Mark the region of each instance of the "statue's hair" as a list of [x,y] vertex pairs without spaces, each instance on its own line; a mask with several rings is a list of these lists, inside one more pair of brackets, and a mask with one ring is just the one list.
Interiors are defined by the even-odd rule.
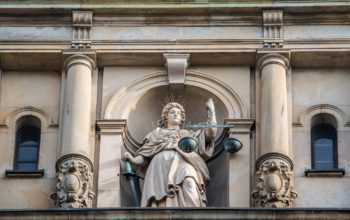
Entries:
[[161,119],[158,123],[160,127],[166,127],[167,125],[167,119],[168,113],[170,109],[174,108],[174,107],[179,109],[181,113],[181,126],[185,121],[185,111],[183,107],[183,106],[178,103],[174,102],[171,102],[164,106],[164,107],[162,111]]

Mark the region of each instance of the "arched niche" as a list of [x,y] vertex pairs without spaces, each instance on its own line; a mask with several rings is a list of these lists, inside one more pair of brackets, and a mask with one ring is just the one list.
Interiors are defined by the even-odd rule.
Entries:
[[248,117],[248,111],[242,100],[234,90],[222,81],[205,73],[196,71],[188,71],[186,74],[185,86],[184,90],[172,91],[168,89],[168,80],[166,72],[161,71],[146,75],[123,87],[114,94],[108,104],[104,113],[104,119],[127,119],[128,129],[131,135],[136,141],[140,143],[146,134],[157,126],[157,122],[160,118],[160,114],[168,96],[175,96],[175,100],[179,97],[185,101],[186,119],[187,123],[191,122],[196,123],[205,121],[205,103],[208,98],[213,98],[217,111],[217,118],[219,123],[223,123],[223,118],[229,118],[242,119]]

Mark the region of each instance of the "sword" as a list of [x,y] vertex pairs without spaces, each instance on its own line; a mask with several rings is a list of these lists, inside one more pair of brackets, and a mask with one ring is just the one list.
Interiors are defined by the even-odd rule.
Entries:
[[144,179],[144,178],[133,172],[132,171],[130,163],[127,159],[126,161],[126,172],[123,172],[122,175],[126,176],[128,181],[130,182],[130,184],[133,195],[134,200],[137,207],[141,206],[139,204],[139,202],[137,196],[136,189],[135,185],[134,178],[135,177],[139,178]]

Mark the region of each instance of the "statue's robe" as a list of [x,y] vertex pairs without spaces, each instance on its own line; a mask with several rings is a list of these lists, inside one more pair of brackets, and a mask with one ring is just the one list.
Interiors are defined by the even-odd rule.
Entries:
[[[154,206],[157,207],[202,207],[206,206],[206,202],[205,186],[210,182],[209,172],[205,160],[209,158],[213,152],[214,144],[214,140],[206,140],[205,134],[205,130],[194,132],[186,130],[170,130],[162,128],[157,128],[145,137],[143,146],[137,151],[135,156],[141,155],[150,161],[146,172],[142,194],[141,206],[146,207]],[[198,141],[198,145],[195,151],[187,154],[178,148],[178,142],[181,138],[186,136],[190,136],[194,138]],[[184,186],[183,183],[186,178],[192,178],[195,182],[189,189],[188,185]]]

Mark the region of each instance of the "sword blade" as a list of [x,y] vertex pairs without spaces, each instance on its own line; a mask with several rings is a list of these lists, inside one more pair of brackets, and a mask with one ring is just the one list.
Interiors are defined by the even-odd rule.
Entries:
[[139,203],[137,196],[135,185],[134,178],[133,176],[129,176],[128,179],[130,183],[131,188],[133,195],[136,206],[138,207],[140,206]]

